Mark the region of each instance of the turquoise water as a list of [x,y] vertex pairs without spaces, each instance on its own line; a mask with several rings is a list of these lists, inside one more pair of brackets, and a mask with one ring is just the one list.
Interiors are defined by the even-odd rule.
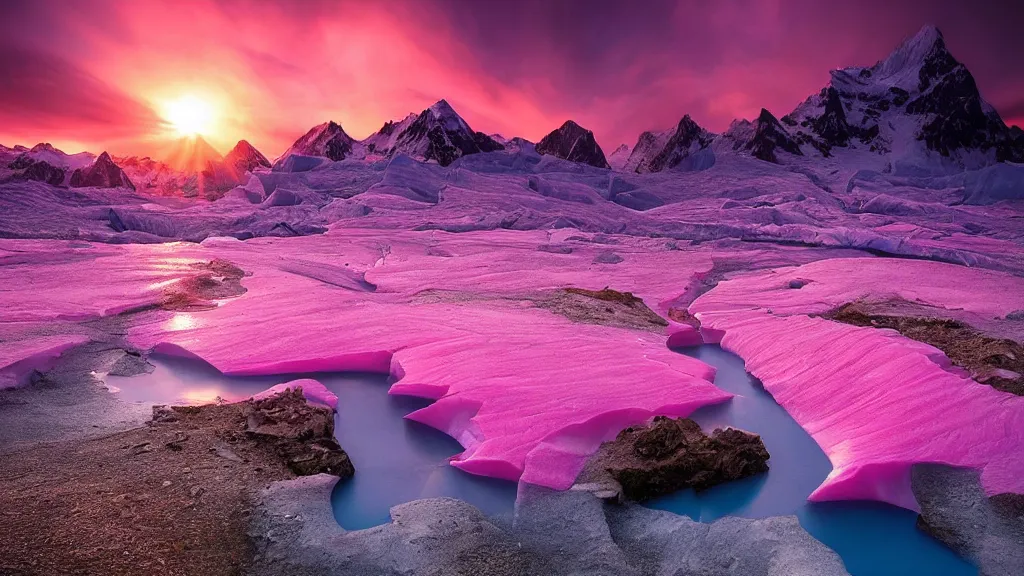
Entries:
[[[715,385],[738,395],[728,403],[700,410],[692,416],[706,429],[729,425],[761,434],[771,456],[769,473],[716,487],[698,494],[686,490],[651,502],[647,505],[710,522],[727,515],[755,518],[777,515],[796,514],[807,531],[838,553],[853,576],[976,576],[977,570],[915,527],[916,515],[900,508],[869,502],[809,504],[805,499],[831,471],[830,463],[817,445],[745,370],[741,359],[715,345],[679,350],[718,368]],[[276,384],[303,377],[316,378],[339,397],[335,434],[357,469],[354,478],[335,487],[330,501],[338,523],[347,530],[367,528],[387,522],[391,506],[421,498],[447,496],[463,499],[490,515],[512,513],[516,495],[515,483],[468,475],[448,465],[448,459],[462,450],[457,442],[440,431],[402,418],[408,413],[427,405],[430,401],[387,395],[388,377],[374,374],[330,373],[234,378],[225,376],[207,364],[196,360],[157,356],[150,359],[157,369],[151,374],[128,378],[106,377],[124,401],[152,403],[203,403],[219,397],[236,401]]]
[[467,501],[489,515],[512,515],[517,489],[517,483],[471,475],[460,471],[448,464],[448,459],[463,450],[456,440],[437,430],[419,423],[405,420],[403,416],[430,403],[426,400],[388,395],[385,377],[372,376],[363,378],[324,382],[339,398],[336,434],[339,442],[349,455],[356,469],[356,474],[350,481],[338,484],[332,494],[332,505],[336,519],[344,529],[359,529],[380,525],[390,520],[389,509],[394,505],[423,498],[447,496]]
[[692,417],[706,430],[728,425],[760,434],[771,456],[769,473],[718,486],[697,494],[690,489],[648,502],[651,507],[686,515],[704,522],[710,522],[727,515],[755,518],[795,514],[808,532],[838,553],[853,576],[977,576],[978,570],[938,542],[915,528],[916,514],[901,508],[873,502],[808,503],[806,499],[831,471],[830,461],[813,440],[763,388],[759,381],[746,372],[742,359],[718,346],[707,345],[678,350],[718,368],[715,385],[737,395],[727,403],[698,410]]
[[315,378],[338,396],[338,411],[335,421],[335,435],[357,471],[351,480],[337,484],[330,501],[338,523],[347,530],[368,528],[388,522],[390,507],[421,498],[448,496],[469,502],[489,515],[512,515],[516,496],[517,483],[469,475],[448,465],[449,458],[463,450],[458,442],[440,431],[402,418],[407,414],[431,403],[421,399],[388,395],[388,376],[374,374],[340,373],[299,374],[253,377],[227,377],[203,361],[155,355],[149,361],[157,367],[152,373],[128,378],[107,376],[107,384],[118,389],[117,393],[124,401],[163,404],[212,402],[218,397],[229,400],[239,400],[260,392],[276,384],[300,378]]

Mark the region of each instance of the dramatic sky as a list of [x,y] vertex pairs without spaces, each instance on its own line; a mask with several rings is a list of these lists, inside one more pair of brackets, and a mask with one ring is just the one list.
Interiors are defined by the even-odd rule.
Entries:
[[780,116],[827,83],[829,68],[872,64],[927,22],[939,25],[953,54],[971,69],[984,95],[1010,123],[1024,124],[1024,62],[1018,38],[1024,21],[1022,0],[860,0],[851,3],[814,0],[629,0],[618,2],[591,0],[388,0],[383,2],[194,0],[152,2],[145,0],[1,0],[0,9],[0,144],[50,142],[69,151],[108,149],[119,154],[154,151],[169,134],[162,115],[168,103],[186,95],[209,103],[215,119],[208,140],[223,152],[243,137],[274,158],[311,126],[332,118],[358,139],[443,97],[477,130],[538,139],[569,117],[594,131],[605,150],[635,140],[640,131],[673,126],[685,112],[712,130],[724,130],[734,117],[754,117],[763,105]]

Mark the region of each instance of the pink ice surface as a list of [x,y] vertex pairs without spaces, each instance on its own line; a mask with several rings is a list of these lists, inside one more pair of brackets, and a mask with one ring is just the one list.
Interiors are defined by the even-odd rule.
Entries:
[[252,396],[252,400],[260,400],[272,397],[286,391],[298,389],[302,391],[304,398],[310,402],[317,404],[336,410],[338,403],[338,399],[336,395],[325,387],[322,383],[314,379],[299,379],[275,385],[270,388]]
[[106,316],[156,303],[162,298],[164,288],[178,281],[185,272],[196,273],[191,266],[197,259],[182,258],[178,253],[183,245],[179,243],[148,245],[144,248],[134,245],[119,246],[58,241],[9,240],[0,245],[0,259],[4,264],[3,310],[0,318],[3,322],[70,321]]
[[[926,261],[879,259],[837,259],[760,273],[724,282],[695,301],[689,309],[700,318],[706,338],[743,357],[747,368],[823,449],[833,464],[833,471],[811,496],[811,500],[874,499],[917,510],[910,486],[910,467],[916,463],[938,463],[980,470],[986,493],[1024,493],[1024,398],[995,390],[963,376],[938,349],[906,338],[894,331],[857,327],[809,316],[858,299],[884,299],[896,297],[926,305],[1000,317],[1013,310],[1024,309],[1024,279],[1000,273]],[[789,288],[790,280],[808,281],[801,289]]]
[[4,341],[0,349],[0,389],[11,388],[26,384],[29,377],[34,370],[44,371],[50,368],[56,360],[65,350],[89,341],[87,337],[77,334],[59,334],[25,338],[15,341]]
[[[485,232],[460,234],[335,230],[326,236],[241,242],[217,239],[180,251],[180,258],[226,258],[252,274],[242,281],[248,292],[209,311],[168,313],[135,327],[129,337],[139,347],[198,356],[228,375],[356,370],[390,373],[397,379],[389,393],[427,397],[437,402],[408,416],[452,435],[466,450],[451,461],[466,472],[568,489],[589,454],[623,428],[659,415],[683,416],[704,405],[725,401],[731,396],[712,385],[714,369],[698,361],[669,351],[664,334],[577,323],[530,304],[530,298],[565,286],[632,291],[659,310],[677,297],[712,264],[706,255],[666,250],[661,243],[622,240],[623,244],[605,245],[576,242],[570,254],[538,250],[538,246],[565,242],[566,233]],[[612,249],[624,259],[618,264],[594,264],[595,255]],[[146,247],[137,247],[132,258],[145,258]]]
[[183,258],[177,253],[182,245],[178,243],[140,247],[48,240],[4,240],[0,245],[0,262],[3,266],[4,275],[0,292],[0,388],[24,383],[31,371],[47,369],[63,351],[88,341],[87,331],[75,326],[75,322],[112,315],[158,303],[164,293],[164,288],[195,272],[191,265],[200,260]]

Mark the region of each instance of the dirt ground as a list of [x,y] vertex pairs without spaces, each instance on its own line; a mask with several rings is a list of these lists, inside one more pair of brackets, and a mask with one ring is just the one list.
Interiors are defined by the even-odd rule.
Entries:
[[[308,463],[310,458],[295,458],[293,447],[327,440],[310,436],[328,434],[333,442],[333,419],[329,430],[304,431],[302,442],[252,432],[253,402],[182,409],[153,409],[157,416],[149,425],[99,437],[35,445],[0,458],[0,572],[6,576],[39,575],[225,575],[241,573],[251,553],[247,536],[248,518],[255,493],[274,481],[295,476],[290,468]],[[261,417],[257,426],[274,433],[274,426]],[[269,407],[271,416],[283,413],[279,407]]]

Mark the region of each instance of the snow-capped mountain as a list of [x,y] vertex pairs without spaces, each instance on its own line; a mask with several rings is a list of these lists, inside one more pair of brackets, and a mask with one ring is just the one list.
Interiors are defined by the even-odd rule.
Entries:
[[135,187],[127,175],[111,158],[107,152],[103,152],[91,165],[76,169],[71,175],[69,183],[70,187],[126,188],[135,191]]
[[240,140],[224,158],[225,163],[234,170],[235,174],[240,177],[246,173],[260,167],[269,168],[271,165],[268,159],[246,140]]
[[70,174],[75,170],[90,165],[96,158],[93,154],[86,152],[67,154],[48,143],[40,143],[30,149],[23,146],[5,147],[0,153],[0,174],[0,181],[40,181],[56,186],[67,186]]
[[329,122],[315,127],[293,144],[274,164],[274,170],[290,170],[293,166],[288,161],[289,155],[325,158],[334,161],[351,158],[372,161],[391,158],[399,154],[404,154],[423,162],[436,162],[445,167],[464,155],[505,149],[504,144],[485,134],[473,130],[463,118],[443,99],[418,114],[410,114],[400,121],[388,121],[378,131],[361,141],[353,140],[336,122]]
[[675,132],[674,128],[658,132],[644,131],[639,137],[622,169],[624,172],[635,172],[639,173],[650,172],[649,165],[650,161],[662,151],[669,140]]
[[614,150],[607,158],[609,164],[613,170],[622,170],[629,158],[632,149],[628,145],[623,143]]
[[443,166],[447,166],[462,156],[483,152],[490,152],[504,149],[504,145],[483,133],[474,131],[463,118],[457,114],[447,101],[442,99],[417,115],[412,114],[399,122],[388,122],[376,133],[361,142],[367,154],[383,157],[392,157],[397,154],[405,154],[422,161],[434,161]]
[[768,162],[779,163],[779,152],[785,152],[794,156],[802,156],[803,152],[800,146],[779,120],[766,109],[762,109],[758,117],[754,122],[745,120],[734,122],[721,139],[731,143],[733,150],[742,150],[754,157]]
[[646,132],[642,134],[625,167],[639,173],[650,172],[658,172],[676,167],[698,152],[710,146],[716,136],[699,125],[688,115],[684,115],[675,129],[659,133]]
[[413,113],[411,113],[401,121],[389,121],[384,124],[380,130],[360,142],[366,150],[368,156],[386,157],[396,147],[399,137],[416,121],[418,116]]
[[1024,161],[1024,143],[1007,127],[993,107],[982,98],[972,75],[948,50],[941,32],[933,26],[926,26],[899,46],[885,59],[870,67],[853,67],[832,71],[830,84],[781,119],[805,153],[827,156],[841,154],[846,150],[865,150],[887,157],[892,167],[913,169],[935,165],[958,169],[971,169],[1002,161]]
[[[113,159],[125,172],[138,191],[153,194],[216,199],[241,182],[245,172],[239,173],[237,168],[199,136],[178,139],[162,156],[162,161],[146,157],[125,157]],[[249,152],[243,149],[232,160],[238,160]]]
[[287,150],[281,155],[275,163],[277,165],[292,155],[322,157],[334,161],[339,161],[354,156],[356,141],[348,135],[340,125],[332,120],[314,127],[301,137]]
[[600,168],[610,168],[607,159],[594,137],[593,132],[582,127],[572,120],[568,120],[557,129],[547,135],[536,144],[536,153],[549,155],[575,162],[587,164]]

